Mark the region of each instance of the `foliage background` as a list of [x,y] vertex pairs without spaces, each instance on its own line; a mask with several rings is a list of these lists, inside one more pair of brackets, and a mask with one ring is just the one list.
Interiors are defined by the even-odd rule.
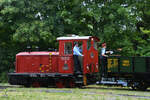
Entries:
[[27,51],[26,46],[31,46],[33,51],[37,49],[35,48],[39,46],[39,50],[49,51],[48,47],[49,48],[58,48],[58,44],[55,39],[60,36],[65,36],[69,34],[84,35],[90,35],[99,37],[101,41],[99,45],[103,42],[106,42],[108,46],[108,49],[114,50],[118,48],[122,48],[121,54],[125,56],[150,56],[150,44],[149,46],[150,38],[150,1],[148,0],[0,0],[0,75],[2,81],[7,81],[7,72],[14,70],[13,63],[15,60],[15,54],[21,51]]

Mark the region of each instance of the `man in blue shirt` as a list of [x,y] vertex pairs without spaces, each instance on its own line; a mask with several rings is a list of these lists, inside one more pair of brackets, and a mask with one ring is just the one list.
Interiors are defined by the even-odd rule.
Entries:
[[84,56],[79,52],[81,51],[78,46],[78,43],[76,43],[73,49],[73,55],[82,56]]
[[106,51],[106,46],[107,48],[106,43],[103,43],[102,46],[100,54],[100,58],[101,70],[100,70],[103,75],[104,75],[104,74],[107,70],[107,60],[108,54],[107,56],[108,53],[112,54],[114,52],[110,51]]
[[[73,53],[74,65],[74,70],[75,74],[80,74],[82,72],[82,68],[81,64],[82,66],[82,61],[80,61],[78,57],[81,56],[79,57],[83,57],[84,55],[79,52],[81,51],[79,47],[78,48],[78,43],[75,43],[75,45],[73,49]],[[81,58],[81,59],[82,59],[83,58]]]
[[101,59],[107,57],[109,56],[107,55],[105,55],[111,51],[106,51],[106,43],[103,43],[102,45],[101,54],[100,55]]

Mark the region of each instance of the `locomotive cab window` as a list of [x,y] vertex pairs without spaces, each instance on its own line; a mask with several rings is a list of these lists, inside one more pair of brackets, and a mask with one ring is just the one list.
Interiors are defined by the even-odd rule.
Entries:
[[99,50],[97,48],[97,43],[98,42],[94,41],[94,46],[95,50]]
[[91,47],[91,40],[88,40],[87,43],[87,49],[88,51]]
[[72,54],[72,42],[66,42],[64,45],[64,53],[65,55],[70,54]]
[[79,47],[80,53],[83,53],[83,43],[81,42],[79,42]]

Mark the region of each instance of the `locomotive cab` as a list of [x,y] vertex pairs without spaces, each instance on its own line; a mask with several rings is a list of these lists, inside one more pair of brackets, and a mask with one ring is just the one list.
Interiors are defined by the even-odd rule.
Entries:
[[[59,72],[62,73],[74,73],[76,67],[79,67],[78,70],[84,73],[81,74],[89,74],[98,72],[98,56],[97,43],[99,40],[98,38],[90,36],[73,36],[71,37],[60,37],[56,39],[59,41]],[[73,56],[73,49],[75,45],[75,43],[77,43],[79,44],[80,52],[81,53],[85,56],[81,57],[83,56],[78,56],[78,61],[79,59],[78,66],[76,66],[75,62],[76,58],[75,60]]]

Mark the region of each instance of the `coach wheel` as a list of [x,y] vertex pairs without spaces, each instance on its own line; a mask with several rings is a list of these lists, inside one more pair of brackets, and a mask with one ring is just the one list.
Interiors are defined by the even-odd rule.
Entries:
[[141,81],[139,82],[133,82],[131,86],[132,89],[134,90],[138,90],[145,91],[147,89],[148,85],[147,86],[146,82]]
[[137,90],[146,91],[147,89],[147,87],[145,86],[141,86],[143,87],[137,87]]
[[136,88],[138,90],[145,91],[146,90],[148,86],[146,82],[141,81],[141,83],[140,81]]
[[32,85],[32,87],[40,87],[41,86],[39,82],[33,82]]
[[136,86],[135,88],[134,84],[131,86],[132,90],[136,90]]
[[136,90],[137,82],[133,82],[133,81],[127,84],[130,84],[130,87],[133,89],[131,90]]

